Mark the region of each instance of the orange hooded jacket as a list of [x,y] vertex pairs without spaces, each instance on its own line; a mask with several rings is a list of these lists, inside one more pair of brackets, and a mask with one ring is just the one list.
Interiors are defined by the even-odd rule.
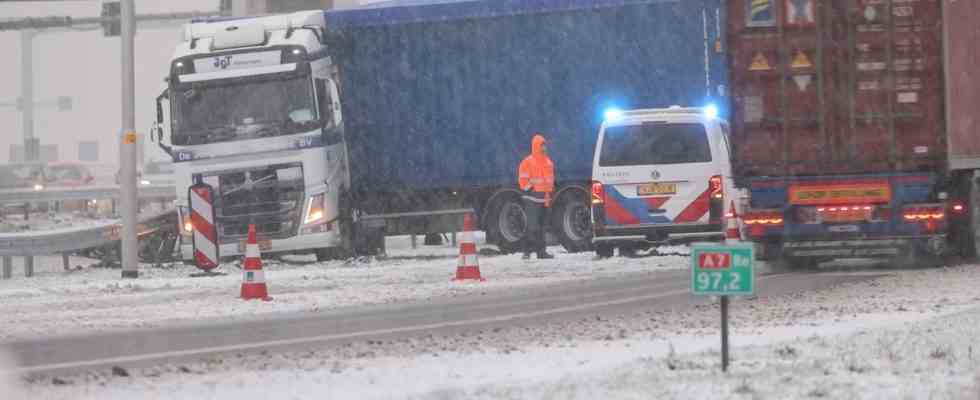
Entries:
[[546,206],[550,206],[550,200],[551,194],[554,190],[554,168],[552,160],[547,155],[542,148],[546,144],[546,140],[541,134],[536,134],[532,140],[532,146],[531,154],[524,158],[519,167],[518,174],[518,180],[521,191],[531,191],[538,195],[542,195]]

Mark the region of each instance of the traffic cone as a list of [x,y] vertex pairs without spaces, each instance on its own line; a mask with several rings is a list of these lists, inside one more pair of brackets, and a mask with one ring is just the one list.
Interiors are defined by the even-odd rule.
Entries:
[[460,236],[459,241],[459,252],[458,263],[455,280],[474,280],[485,281],[481,275],[475,242],[473,237],[474,223],[472,215],[468,213],[464,216],[463,231]]
[[246,300],[255,299],[261,299],[265,301],[273,300],[268,294],[263,272],[260,250],[257,242],[255,224],[249,224],[248,233],[248,239],[246,247],[243,269],[243,279],[241,287],[241,298]]
[[725,214],[725,244],[735,244],[740,242],[740,235],[737,212],[733,200],[730,204],[730,211]]

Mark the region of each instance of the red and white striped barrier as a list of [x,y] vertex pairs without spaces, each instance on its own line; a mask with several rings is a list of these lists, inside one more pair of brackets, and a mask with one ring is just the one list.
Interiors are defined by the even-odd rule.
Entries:
[[268,294],[264,273],[262,266],[260,250],[257,241],[255,225],[250,223],[248,230],[248,239],[245,251],[245,256],[243,264],[243,278],[240,297],[245,300],[254,299],[261,299],[265,301],[273,300]]
[[467,213],[464,217],[463,231],[460,236],[459,240],[460,251],[455,280],[473,280],[486,281],[481,276],[475,241],[473,237],[473,232],[475,225],[471,214]]
[[206,272],[219,266],[219,249],[217,239],[217,233],[213,203],[213,190],[211,186],[199,182],[189,188],[188,195],[190,202],[191,223],[193,228],[192,246],[196,266]]
[[733,200],[730,204],[730,210],[725,215],[725,244],[735,244],[740,242],[741,240],[738,221],[739,216],[738,216]]

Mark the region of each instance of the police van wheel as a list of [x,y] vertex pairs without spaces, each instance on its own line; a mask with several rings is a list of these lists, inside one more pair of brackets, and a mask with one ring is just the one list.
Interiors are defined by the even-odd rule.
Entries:
[[557,233],[559,241],[569,253],[587,251],[591,249],[592,231],[590,209],[584,194],[579,195],[571,194],[562,197],[556,205],[552,218],[553,231]]

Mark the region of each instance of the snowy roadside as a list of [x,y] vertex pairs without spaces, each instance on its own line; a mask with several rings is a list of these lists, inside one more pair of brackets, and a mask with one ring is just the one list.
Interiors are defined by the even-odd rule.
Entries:
[[[388,257],[381,259],[338,261],[318,263],[311,257],[288,257],[286,261],[265,260],[266,279],[273,302],[246,302],[238,299],[241,280],[240,270],[235,265],[224,265],[219,269],[228,275],[212,277],[189,277],[198,269],[182,265],[165,268],[142,266],[140,279],[122,280],[118,269],[88,268],[67,272],[62,270],[60,258],[41,260],[36,277],[0,281],[0,304],[4,305],[0,318],[0,341],[50,336],[73,335],[117,329],[152,328],[180,323],[255,318],[276,313],[314,312],[345,306],[395,303],[543,285],[648,271],[687,268],[687,258],[679,255],[630,259],[619,257],[596,261],[592,253],[566,254],[558,247],[551,248],[558,259],[545,261],[522,261],[519,255],[481,256],[481,272],[488,281],[480,283],[450,281],[456,269],[458,249],[449,244],[411,248],[409,237],[394,237],[388,241]],[[95,264],[94,260],[71,258],[72,265]],[[124,305],[128,312],[112,312]],[[685,248],[664,250],[683,253]],[[483,235],[476,235],[482,249]]]
[[129,371],[129,378],[101,372],[39,380],[26,385],[27,399],[215,398],[254,399],[275,398],[442,399],[494,399],[773,398],[784,399],[841,398],[893,399],[897,398],[980,399],[980,343],[980,266],[898,272],[894,275],[820,291],[767,299],[744,299],[733,302],[732,363],[729,374],[718,372],[718,308],[706,305],[687,311],[651,312],[549,324],[541,326],[504,328],[458,336],[413,338],[396,341],[356,343],[349,346],[283,354],[252,354],[181,365],[168,365]]

